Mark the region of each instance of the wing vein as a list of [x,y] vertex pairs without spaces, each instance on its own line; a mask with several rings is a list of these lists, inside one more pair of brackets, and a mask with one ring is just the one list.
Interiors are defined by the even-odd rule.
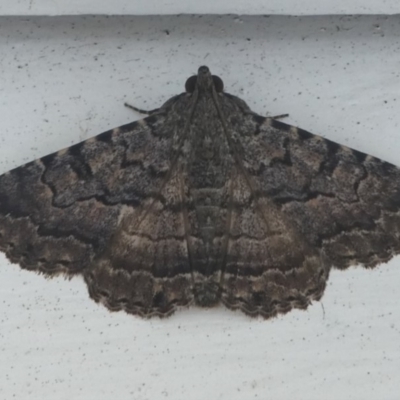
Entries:
[[194,112],[195,107],[197,103],[197,93],[193,100],[193,104],[189,113],[189,116],[185,124],[181,138],[179,140],[176,153],[171,163],[171,166],[167,174],[163,180],[157,193],[157,194],[148,206],[148,207],[144,209],[140,219],[139,217],[136,226],[132,229],[138,229],[143,222],[147,216],[152,210],[156,202],[157,197],[159,196],[167,183],[170,179],[174,171],[179,159],[181,149],[187,137],[191,120]]

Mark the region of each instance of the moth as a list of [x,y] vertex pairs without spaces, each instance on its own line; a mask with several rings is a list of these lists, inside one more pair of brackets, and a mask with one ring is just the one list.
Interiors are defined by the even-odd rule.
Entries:
[[400,170],[396,166],[284,123],[275,118],[261,116],[250,110],[243,100],[223,91],[223,81],[203,66],[186,81],[185,92],[171,98],[159,108],[148,112],[148,117],[105,132],[97,136],[24,165],[0,176],[0,248],[13,263],[48,276],[63,274],[67,276],[82,275],[88,287],[90,297],[113,311],[120,310],[145,317],[170,315],[179,307],[192,305],[212,307],[220,303],[233,310],[239,309],[249,315],[269,318],[296,308],[304,309],[323,294],[331,268],[344,269],[357,264],[370,268],[387,261],[400,252]]

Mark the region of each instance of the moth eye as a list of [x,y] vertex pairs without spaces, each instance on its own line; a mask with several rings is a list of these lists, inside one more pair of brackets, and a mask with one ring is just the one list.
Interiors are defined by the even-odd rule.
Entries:
[[191,93],[193,93],[196,87],[197,77],[198,76],[194,75],[190,77],[186,80],[185,87],[186,92]]
[[213,75],[212,77],[216,91],[218,92],[222,92],[223,90],[224,85],[222,79],[217,76]]

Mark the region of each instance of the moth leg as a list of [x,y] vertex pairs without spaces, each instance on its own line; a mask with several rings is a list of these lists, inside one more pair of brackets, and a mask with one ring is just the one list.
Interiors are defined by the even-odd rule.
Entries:
[[283,119],[289,117],[289,114],[279,114],[281,115],[272,116],[269,118],[276,119]]
[[124,106],[142,114],[153,115],[151,114],[155,113],[159,111],[159,108],[158,108],[151,110],[145,110],[137,108],[127,103],[124,103]]

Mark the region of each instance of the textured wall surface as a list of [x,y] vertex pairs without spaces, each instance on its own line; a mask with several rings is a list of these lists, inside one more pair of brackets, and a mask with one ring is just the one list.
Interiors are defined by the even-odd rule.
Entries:
[[[3,120],[0,135],[0,173],[26,162],[141,117],[122,106],[126,100],[141,108],[155,108],[173,95],[182,92],[185,80],[204,64],[224,80],[226,91],[241,97],[258,113],[274,115],[289,112],[287,122],[400,166],[399,61],[400,17],[264,17],[202,16],[155,17],[110,17],[0,18],[0,114]],[[0,255],[0,290],[0,398],[42,399],[129,399],[244,399],[257,398],[338,399],[395,399],[399,391],[400,313],[398,283],[400,279],[399,258],[374,270],[354,268],[344,272],[333,271],[322,303],[316,303],[306,311],[294,311],[271,321],[253,320],[221,308],[206,311],[198,309],[184,310],[165,320],[154,319],[147,321],[120,313],[112,314],[89,299],[82,280],[46,279],[12,265]]]
[[79,15],[84,14],[129,15],[160,15],[183,14],[215,14],[276,15],[295,15],[370,14],[394,14],[399,13],[400,7],[397,0],[338,0],[334,1],[328,0],[305,0],[301,1],[295,0],[254,0],[250,2],[243,0],[205,0],[201,1],[191,0],[115,0],[111,2],[91,0],[72,0],[68,1],[58,0],[16,0],[11,2],[6,0],[0,0],[0,14],[9,16],[16,15]]

